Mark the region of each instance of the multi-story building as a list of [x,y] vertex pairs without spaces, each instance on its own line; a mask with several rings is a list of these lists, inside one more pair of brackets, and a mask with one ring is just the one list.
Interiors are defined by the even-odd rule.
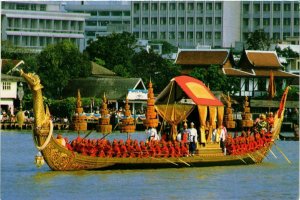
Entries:
[[262,29],[267,33],[270,38],[277,40],[284,40],[288,37],[295,36],[299,37],[299,30],[300,26],[299,19],[299,1],[242,1],[241,6],[241,41],[246,41],[249,32],[254,32],[255,30]]
[[130,10],[131,6],[130,2],[124,1],[105,1],[97,2],[89,1],[91,2],[85,1],[80,2],[69,2],[65,5],[65,9],[70,12],[83,13],[90,14],[90,18],[86,19],[85,34],[86,42],[91,39],[95,39],[98,36],[105,36],[114,32],[117,33],[126,31],[127,32],[131,32],[130,26],[131,20]]
[[90,16],[88,14],[68,13],[63,11],[61,2],[43,2],[33,1],[23,2],[5,1],[1,3],[1,36],[2,40],[7,40],[18,47],[24,47],[39,51],[47,45],[55,43],[65,39],[67,39],[75,43],[81,51],[85,48],[85,40],[84,36],[85,24],[85,19]]
[[[215,47],[229,47],[235,43],[239,38],[240,25],[238,16],[240,16],[240,2],[204,1],[134,1],[131,8],[132,16],[131,14],[132,20],[131,28],[134,35],[138,38],[153,40],[165,40],[176,46],[183,47],[195,47],[198,45],[207,45]],[[232,10],[236,11],[233,16]]]

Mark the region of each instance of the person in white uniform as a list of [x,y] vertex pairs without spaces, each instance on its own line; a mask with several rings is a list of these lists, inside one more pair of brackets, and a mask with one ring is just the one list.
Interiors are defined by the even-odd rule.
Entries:
[[191,123],[191,127],[189,133],[189,150],[191,155],[194,155],[196,150],[196,143],[198,142],[198,138],[197,131],[194,127],[194,123],[192,121]]

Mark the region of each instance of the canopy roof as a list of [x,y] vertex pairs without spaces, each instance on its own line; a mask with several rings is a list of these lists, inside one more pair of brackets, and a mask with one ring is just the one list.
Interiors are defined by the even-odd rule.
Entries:
[[211,91],[207,88],[203,82],[194,78],[187,76],[179,76],[174,78],[173,78],[168,85],[159,95],[156,100],[155,104],[172,104],[176,103],[185,104],[192,104],[210,106],[223,106],[223,103],[214,96]]

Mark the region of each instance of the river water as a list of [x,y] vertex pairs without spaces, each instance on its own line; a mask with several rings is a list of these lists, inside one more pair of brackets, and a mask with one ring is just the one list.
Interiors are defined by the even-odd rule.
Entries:
[[[272,150],[278,158],[276,159],[270,154],[263,163],[254,165],[198,168],[165,169],[145,170],[87,171],[63,172],[51,171],[46,164],[40,168],[36,168],[34,164],[34,157],[37,152],[33,144],[31,132],[27,131],[9,131],[1,130],[1,199],[4,200],[10,199],[15,200],[46,200],[69,199],[75,200],[92,199],[139,199],[143,200],[160,199],[207,199],[238,200],[243,199],[248,200],[259,199],[266,200],[270,199],[274,200],[287,199],[299,199],[299,143],[292,141],[277,141],[278,146],[293,163],[289,164],[274,146]],[[141,139],[145,137],[145,133],[136,133],[131,135],[133,139]],[[76,137],[76,133],[63,133],[64,137],[67,136],[71,139]],[[128,136],[121,134],[115,133],[109,136],[110,139],[116,136],[124,138]],[[90,137],[100,136],[93,132]]]

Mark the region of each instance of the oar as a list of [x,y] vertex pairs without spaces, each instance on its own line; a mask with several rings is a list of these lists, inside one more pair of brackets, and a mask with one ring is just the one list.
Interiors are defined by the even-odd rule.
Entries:
[[257,162],[255,158],[248,153],[246,154],[256,163]]
[[291,162],[283,152],[277,145],[278,144],[274,143],[276,148],[277,148],[278,151],[282,154],[289,164],[291,164]]
[[82,138],[84,139],[90,135],[93,131],[95,129],[93,129]]
[[[269,149],[272,155],[277,159],[277,157],[274,152],[270,149]],[[275,143],[274,142],[274,144],[275,144]]]
[[106,134],[102,137],[99,139],[102,140],[103,139],[111,133],[108,133]]
[[247,165],[247,164],[244,159],[237,155],[235,156],[238,158]]
[[120,123],[121,122],[119,122],[118,122],[113,129],[113,132],[116,128]]
[[157,160],[158,160],[162,159],[167,161],[168,162],[173,164],[177,166],[178,166],[178,164],[169,160],[165,158],[161,158],[149,157]]
[[187,165],[187,166],[191,166],[191,165],[184,161],[179,158],[178,159],[179,161]]

